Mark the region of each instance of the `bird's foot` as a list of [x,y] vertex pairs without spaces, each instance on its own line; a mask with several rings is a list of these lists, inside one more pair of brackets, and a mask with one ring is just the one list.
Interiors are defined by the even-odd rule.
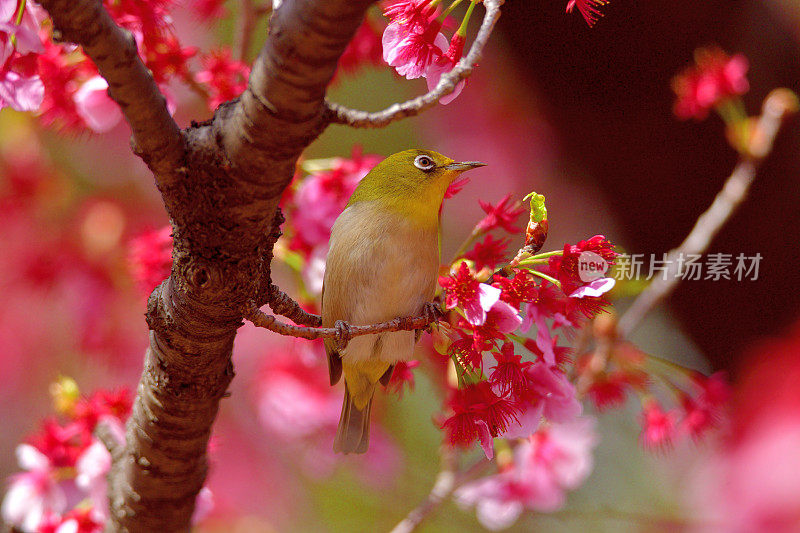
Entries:
[[444,315],[441,309],[441,304],[434,302],[429,302],[423,305],[422,314],[430,323],[438,322]]
[[439,304],[435,302],[429,302],[423,305],[422,316],[424,316],[429,323],[423,328],[415,330],[415,342],[419,341],[420,336],[424,330],[431,331],[432,325],[440,320],[444,315]]
[[344,350],[352,337],[351,332],[351,326],[346,322],[341,320],[335,321],[334,327],[336,330],[336,338],[337,348],[340,352]]

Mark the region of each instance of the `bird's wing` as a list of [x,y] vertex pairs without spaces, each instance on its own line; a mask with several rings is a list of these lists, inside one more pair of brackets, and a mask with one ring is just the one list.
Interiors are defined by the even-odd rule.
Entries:
[[[325,338],[324,343],[328,361],[329,377],[331,386],[335,385],[340,380],[343,371],[341,357],[336,348],[336,343],[335,339]],[[321,300],[324,301],[325,285],[323,281]]]

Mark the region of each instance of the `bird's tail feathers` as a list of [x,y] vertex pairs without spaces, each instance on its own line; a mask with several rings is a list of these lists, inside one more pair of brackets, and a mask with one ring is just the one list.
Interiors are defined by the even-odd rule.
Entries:
[[369,441],[370,416],[372,401],[372,393],[362,409],[358,409],[354,403],[345,379],[345,395],[336,437],[333,446],[334,452],[347,454],[352,453],[361,454],[367,452]]

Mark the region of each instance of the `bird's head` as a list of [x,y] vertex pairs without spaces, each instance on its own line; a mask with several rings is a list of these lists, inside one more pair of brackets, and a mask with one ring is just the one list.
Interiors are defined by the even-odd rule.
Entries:
[[422,222],[438,221],[438,212],[448,186],[464,171],[486,165],[477,161],[458,162],[434,151],[417,149],[410,149],[389,156],[373,168],[361,181],[351,197],[348,206],[365,201],[370,201]]

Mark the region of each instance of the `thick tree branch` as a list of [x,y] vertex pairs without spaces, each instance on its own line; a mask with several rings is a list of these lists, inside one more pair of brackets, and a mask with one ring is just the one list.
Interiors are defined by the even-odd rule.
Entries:
[[131,32],[116,25],[99,0],[40,0],[39,2],[49,13],[54,25],[54,39],[77,43],[97,67],[99,72],[108,83],[110,96],[120,107],[133,132],[134,150],[153,171],[160,187],[168,184],[182,166],[185,152],[183,138],[179,129],[168,111],[165,100],[149,71],[139,57],[134,37]]
[[406,117],[415,116],[436,105],[441,98],[453,92],[458,83],[470,76],[474,67],[477,63],[486,44],[500,15],[500,7],[505,0],[484,0],[485,12],[483,21],[476,37],[469,51],[450,72],[443,75],[435,88],[424,95],[402,103],[396,103],[381,111],[375,112],[369,112],[351,109],[333,102],[326,102],[329,119],[331,123],[342,124],[358,128],[375,128],[382,127]]
[[[366,0],[286,0],[272,20],[270,34],[251,73],[249,88],[238,100],[220,106],[213,120],[195,125],[173,136],[174,123],[164,124],[159,109],[163,101],[153,102],[147,116],[131,92],[148,93],[139,85],[145,77],[131,41],[110,20],[97,1],[81,0],[73,4],[60,0],[46,2],[65,37],[83,44],[89,55],[97,61],[134,128],[139,149],[149,155],[174,231],[172,275],[151,294],[146,317],[151,330],[149,347],[125,441],[109,476],[110,516],[106,531],[147,532],[155,531],[188,532],[197,494],[205,481],[207,472],[206,448],[219,407],[234,374],[231,358],[234,337],[242,322],[242,306],[250,300],[259,306],[271,301],[276,308],[301,322],[310,320],[272,288],[270,267],[273,249],[283,218],[278,207],[279,196],[292,178],[299,153],[324,129],[324,93],[340,56],[359,25],[370,2]],[[143,127],[154,127],[153,139],[172,138],[181,150],[151,153],[150,139],[138,137],[139,119],[144,120]],[[169,173],[169,181],[158,174]],[[74,14],[83,8],[88,14]]]
[[272,14],[268,39],[253,66],[248,87],[236,102],[219,110],[215,119],[214,130],[235,170],[253,180],[269,174],[273,192],[279,193],[293,176],[295,161],[302,151],[327,125],[324,101],[326,87],[334,75],[339,58],[362,21],[367,8],[373,0],[287,0]]
[[621,337],[627,337],[646,315],[660,302],[672,293],[681,279],[677,276],[679,265],[677,258],[683,255],[701,254],[709,247],[713,239],[744,200],[755,178],[758,167],[771,150],[784,117],[789,113],[796,111],[797,103],[795,97],[785,89],[778,89],[771,92],[764,101],[762,113],[758,120],[750,141],[747,154],[742,157],[709,208],[699,217],[689,234],[679,246],[668,253],[665,274],[661,277],[654,279],[638,296],[620,319],[618,325],[618,331]]

